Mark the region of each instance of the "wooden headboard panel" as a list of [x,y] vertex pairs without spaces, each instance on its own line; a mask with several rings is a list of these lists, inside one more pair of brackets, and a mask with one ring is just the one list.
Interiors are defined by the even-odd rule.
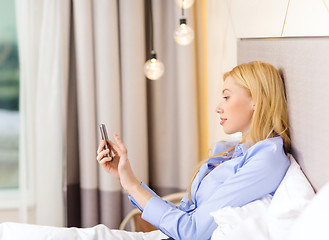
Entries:
[[292,154],[296,159],[315,190],[318,191],[325,183],[329,182],[329,37],[300,37],[295,38],[238,39],[238,64],[253,61],[265,61],[275,66],[281,72],[285,82],[291,131],[292,147]]

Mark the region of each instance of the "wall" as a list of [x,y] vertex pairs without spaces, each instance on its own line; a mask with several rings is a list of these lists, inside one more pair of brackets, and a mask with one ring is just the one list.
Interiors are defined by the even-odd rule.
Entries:
[[[16,209],[1,209],[0,214],[0,223],[5,222],[22,222],[20,218],[19,211]],[[28,223],[36,223],[35,210],[34,208],[29,208],[28,213]]]
[[284,28],[283,30],[284,21],[289,0],[208,0],[207,4],[208,18],[208,82],[209,122],[209,144],[211,149],[214,146],[215,142],[222,139],[228,139],[232,136],[225,135],[219,123],[219,117],[214,110],[220,99],[220,91],[222,84],[222,74],[234,67],[237,63],[237,59],[236,38],[243,38],[274,37],[284,37],[307,36],[329,36],[329,9],[326,8],[329,6],[329,0],[322,0],[316,1],[308,0],[290,1]]

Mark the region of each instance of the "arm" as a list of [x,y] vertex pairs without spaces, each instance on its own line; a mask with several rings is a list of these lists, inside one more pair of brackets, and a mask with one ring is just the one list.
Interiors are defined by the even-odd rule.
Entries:
[[143,209],[144,209],[147,203],[153,196],[152,194],[145,189],[139,184],[137,185],[132,185],[127,191],[135,200],[139,206]]
[[[132,195],[128,195],[128,197],[132,204],[136,207],[142,212],[143,212],[143,209],[134,198]],[[141,185],[142,189],[143,188],[150,193],[155,197],[160,198],[155,192],[142,182]],[[169,204],[175,207],[176,205],[170,202],[166,201]]]
[[[238,141],[218,141],[215,146],[213,151],[213,155],[220,153],[226,150],[234,145],[238,143]],[[139,209],[142,213],[143,209],[142,208],[134,198],[130,195],[128,197],[133,205]],[[149,192],[154,196],[160,198],[159,196],[146,185],[143,183],[141,183],[141,186]],[[171,205],[175,207],[175,205],[173,204]],[[171,204],[170,202],[167,203]]]
[[100,165],[108,172],[112,175],[119,179],[122,186],[137,202],[141,208],[144,208],[147,203],[153,196],[152,194],[141,186],[140,182],[135,175],[132,169],[129,161],[127,155],[127,150],[118,135],[114,133],[114,137],[117,144],[109,140],[108,142],[111,146],[112,150],[115,155],[112,160],[112,157],[106,157],[110,150],[104,150],[105,142],[104,140],[101,140],[97,152],[97,159]]

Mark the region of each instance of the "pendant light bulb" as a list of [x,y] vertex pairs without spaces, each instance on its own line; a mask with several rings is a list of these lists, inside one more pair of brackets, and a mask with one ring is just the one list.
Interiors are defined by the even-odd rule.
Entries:
[[164,65],[161,61],[156,58],[156,54],[153,50],[151,53],[150,59],[146,61],[146,62],[144,65],[144,73],[147,78],[151,80],[156,80],[160,78],[163,75],[164,71]]
[[176,0],[176,4],[181,8],[182,8],[186,9],[191,7],[193,5],[194,1],[195,0]]
[[180,19],[180,25],[177,27],[175,32],[174,33],[174,38],[177,43],[184,46],[189,44],[193,41],[194,37],[194,33],[193,29],[189,27],[186,23],[186,19],[185,18],[181,18],[183,19]]

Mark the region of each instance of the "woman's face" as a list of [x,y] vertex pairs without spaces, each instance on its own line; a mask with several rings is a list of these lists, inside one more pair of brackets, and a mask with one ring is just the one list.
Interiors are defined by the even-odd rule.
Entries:
[[232,134],[238,132],[242,132],[243,135],[246,136],[250,127],[253,113],[254,111],[254,104],[252,98],[248,94],[246,90],[240,86],[236,84],[235,80],[230,76],[225,79],[223,86],[222,95],[222,99],[216,108],[216,112],[220,114],[220,123],[223,127],[226,134]]

